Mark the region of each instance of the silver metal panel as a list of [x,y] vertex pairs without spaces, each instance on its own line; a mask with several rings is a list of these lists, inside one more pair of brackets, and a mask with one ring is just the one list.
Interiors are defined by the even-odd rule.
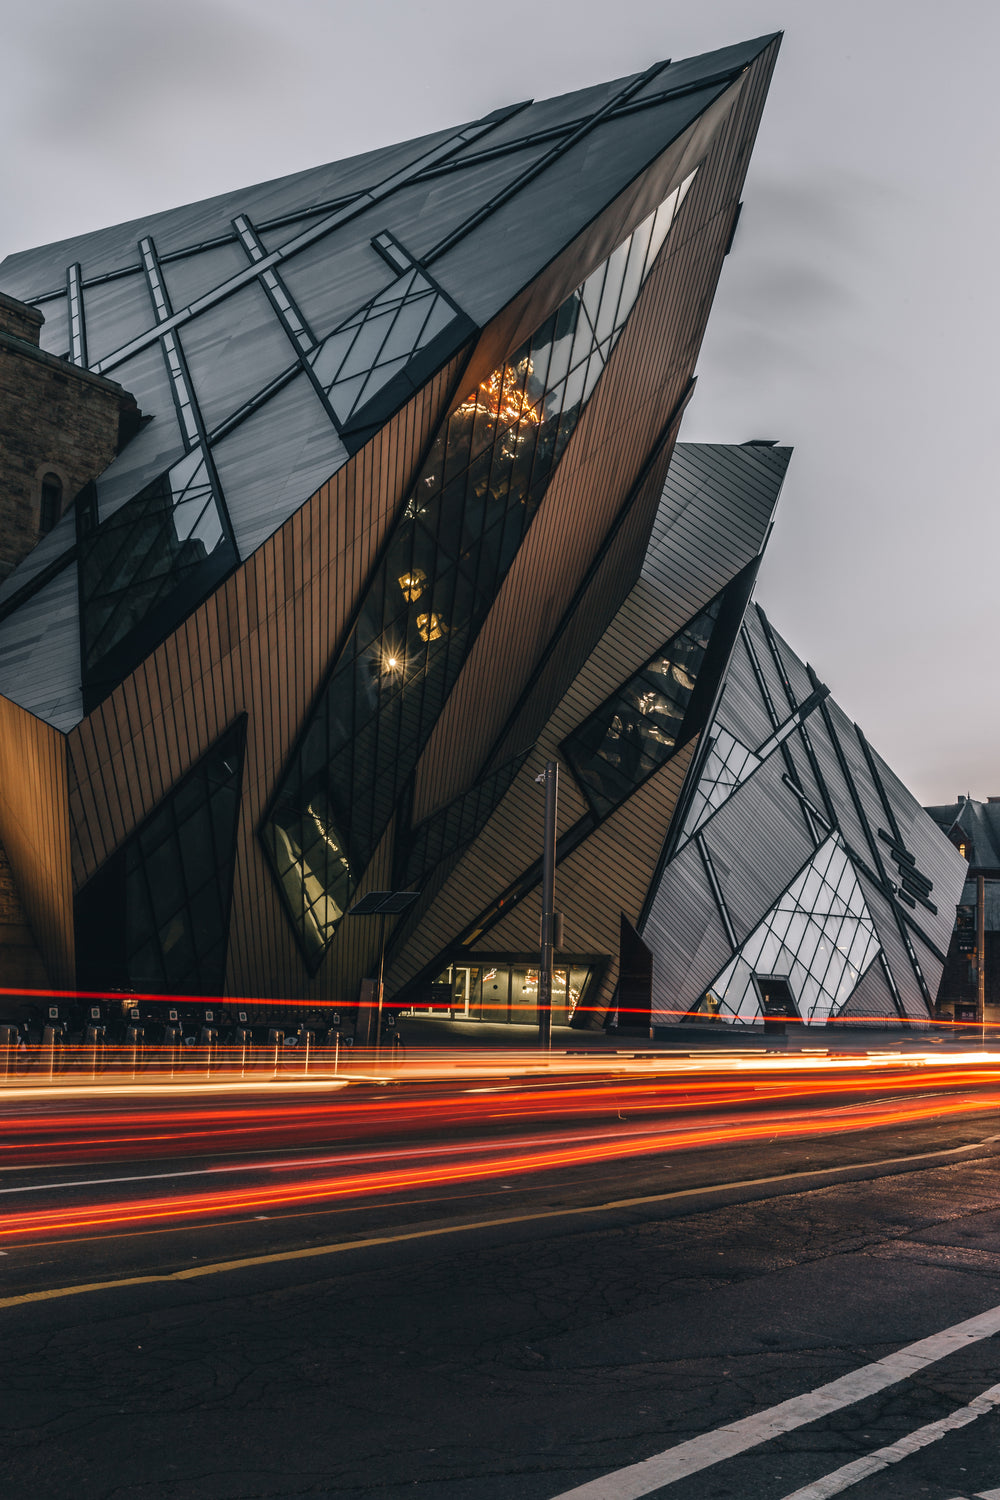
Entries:
[[16,612],[0,623],[0,677],[4,696],[65,732],[83,717],[80,670],[77,574],[73,565],[64,570]]
[[[153,326],[156,320],[145,277],[140,271],[133,275],[95,286],[83,287],[83,304],[87,335],[87,361],[92,365]],[[121,376],[116,372],[114,378],[122,384]]]
[[174,310],[183,308],[249,265],[248,255],[235,237],[232,242],[204,250],[175,261],[161,262],[161,273]]
[[185,451],[166,368],[161,350],[155,346],[137,355],[121,368],[122,383],[133,392],[144,415],[152,418],[131,441],[97,481],[100,519],[104,520],[183,455]]
[[[432,266],[437,279],[473,319],[482,326],[542,270],[556,254],[590,224],[599,212],[658,159],[669,145],[690,126],[721,92],[717,86],[624,118],[612,118],[604,122],[522,188],[494,215],[476,227]],[[429,220],[424,233],[415,232],[417,254],[430,250],[438,237]],[[674,175],[668,173],[661,186],[662,198],[698,163],[692,160]],[[595,265],[614,247],[594,246]],[[687,203],[678,214],[678,227],[682,232]],[[650,210],[644,206],[635,216],[636,223]],[[503,258],[496,256],[498,244],[503,246]],[[622,239],[633,226],[623,226]],[[580,268],[585,276],[591,267]]]
[[40,346],[43,350],[60,358],[68,357],[71,342],[70,337],[68,299],[64,296],[48,301],[39,309],[43,314],[45,320],[40,331]]
[[265,407],[212,448],[241,558],[245,559],[347,460],[347,452],[329,421],[306,375],[302,372]]
[[[199,315],[179,331],[179,339],[188,364],[195,395],[207,430],[211,431],[267,385],[278,374],[296,361],[296,352],[260,286],[248,285],[224,302]],[[328,420],[320,407],[319,419]]]
[[653,953],[653,1008],[655,1024],[671,1024],[686,1012],[731,956],[731,949],[706,878],[703,864],[694,844],[690,844],[668,866],[658,886],[651,909],[641,933]]
[[33,578],[75,546],[76,538],[75,510],[71,504],[60,518],[55,527],[41,539],[32,551],[0,585],[0,605],[31,582]]
[[869,967],[840,1013],[843,1017],[876,1018],[893,1017],[896,1013],[896,1007],[881,963],[877,958]]

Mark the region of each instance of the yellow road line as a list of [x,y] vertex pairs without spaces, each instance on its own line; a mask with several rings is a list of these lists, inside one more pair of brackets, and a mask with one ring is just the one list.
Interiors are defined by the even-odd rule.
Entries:
[[391,1245],[482,1229],[642,1207],[673,1200],[824,1176],[852,1171],[912,1163],[978,1149],[1000,1141],[1000,1134],[979,1141],[941,1150],[869,1162],[861,1162],[698,1187],[569,1208],[554,1209],[351,1240],[207,1264],[169,1273],[154,1273],[119,1279],[34,1291],[0,1299],[0,1309],[70,1297],[90,1292],[136,1286],[182,1282],[241,1269],[327,1256],[360,1249]]

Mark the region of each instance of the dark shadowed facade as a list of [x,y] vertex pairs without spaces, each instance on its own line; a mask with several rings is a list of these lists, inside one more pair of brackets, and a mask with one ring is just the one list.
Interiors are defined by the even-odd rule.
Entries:
[[[72,369],[133,394],[143,419],[111,465],[96,469],[0,591],[0,841],[50,983],[100,992],[243,997],[253,1023],[271,998],[351,1004],[376,963],[377,923],[343,919],[367,891],[408,888],[421,895],[390,935],[388,993],[403,1003],[531,1021],[537,980],[537,768],[553,755],[563,762],[559,884],[567,924],[560,971],[561,1018],[598,1024],[615,1000],[622,933],[631,975],[645,972],[641,936],[660,920],[661,892],[688,858],[674,833],[721,744],[714,725],[789,454],[771,446],[674,449],[779,42],[770,37],[560,98],[514,106],[459,128],[9,258],[0,269],[2,292],[42,314],[41,348]],[[859,860],[867,844],[845,815],[822,825],[822,790],[814,850],[842,835]],[[719,916],[714,885],[704,887],[706,955]],[[773,767],[760,740],[745,747],[764,764],[747,783],[764,787]],[[886,979],[888,1014],[911,1013],[909,980],[897,996]],[[784,862],[807,859],[802,812]],[[745,911],[733,896],[728,920],[741,943]],[[914,927],[897,913],[901,952]]]
[[[961,795],[954,804],[930,807],[926,810],[968,864],[966,882],[958,898],[955,926],[947,946],[947,960],[937,995],[938,1012],[943,1020],[962,1022],[984,1019],[993,1026],[1000,1020],[1000,798],[990,797],[985,802]],[[979,976],[977,970],[979,943],[979,884],[982,880],[983,1015],[979,1009]]]

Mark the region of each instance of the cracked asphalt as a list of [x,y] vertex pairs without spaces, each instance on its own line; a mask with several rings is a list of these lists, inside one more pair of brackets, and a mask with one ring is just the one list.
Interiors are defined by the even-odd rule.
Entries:
[[[579,1169],[444,1198],[426,1194],[346,1210],[13,1250],[0,1263],[6,1293],[131,1276],[380,1236],[389,1241],[301,1259],[276,1259],[195,1279],[126,1285],[3,1308],[0,1314],[0,1494],[7,1500],[289,1500],[293,1497],[440,1497],[444,1500],[545,1500],[801,1393],[1000,1304],[1000,1158],[995,1145],[902,1168],[865,1164],[984,1140],[996,1130],[996,1117],[808,1143],[721,1149],[616,1165],[598,1175]],[[957,1350],[902,1383],[657,1490],[671,1500],[782,1500],[849,1462],[950,1414],[1000,1379],[1000,1336]],[[845,1491],[858,1500],[957,1500],[1000,1485],[1000,1417],[994,1411]],[[736,1188],[667,1199],[655,1195],[848,1164],[847,1177]],[[650,1200],[624,1210],[600,1206],[629,1195]]]

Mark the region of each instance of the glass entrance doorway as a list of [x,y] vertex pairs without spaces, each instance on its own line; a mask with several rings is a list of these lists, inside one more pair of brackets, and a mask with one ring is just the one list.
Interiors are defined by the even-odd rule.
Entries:
[[[444,1017],[507,1024],[537,1025],[538,964],[498,961],[450,964],[436,979],[424,1000],[412,1008],[427,1014],[438,1014]],[[595,970],[593,965],[569,961],[554,970],[552,1012],[553,1025],[568,1025],[592,982]]]

